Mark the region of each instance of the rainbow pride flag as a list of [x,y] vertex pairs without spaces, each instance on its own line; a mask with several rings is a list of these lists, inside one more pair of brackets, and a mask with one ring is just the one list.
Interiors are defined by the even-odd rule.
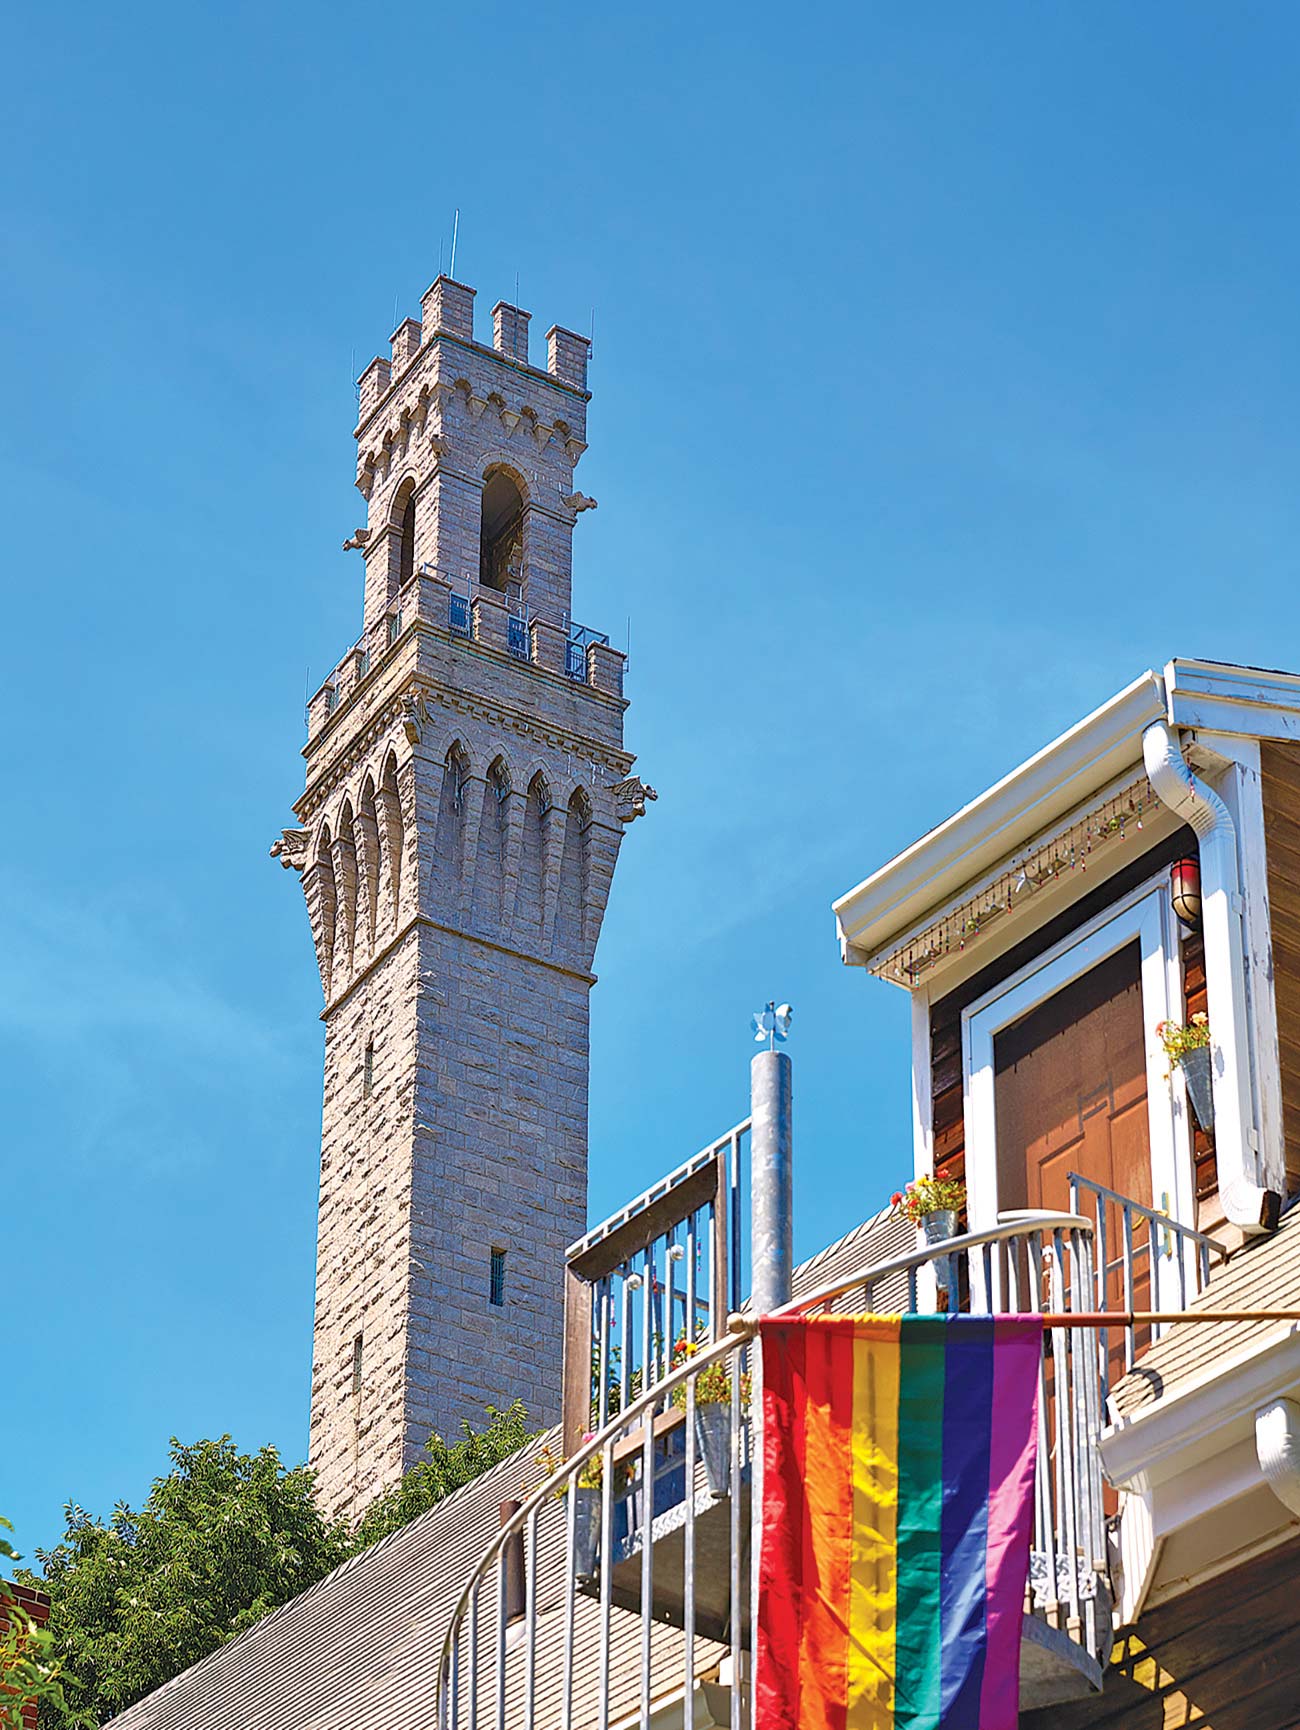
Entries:
[[763,1397],[763,1519],[756,1661],[756,1730],[1017,1730],[1021,1626],[1032,1524],[1041,1318],[952,1316],[824,1317],[761,1322]]

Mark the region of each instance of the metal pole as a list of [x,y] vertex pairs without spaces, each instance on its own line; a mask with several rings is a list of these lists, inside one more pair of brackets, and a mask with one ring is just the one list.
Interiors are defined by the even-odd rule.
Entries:
[[793,1262],[792,1223],[792,1063],[787,1053],[775,1050],[758,1052],[751,1061],[751,1211],[752,1301],[756,1314],[765,1315],[791,1301]]
[[1269,1323],[1282,1322],[1300,1324],[1300,1310],[1239,1310],[1170,1312],[1157,1311],[1080,1312],[1072,1314],[1045,1313],[1043,1319],[1045,1329],[1105,1329],[1118,1324],[1129,1328],[1146,1325],[1237,1323]]

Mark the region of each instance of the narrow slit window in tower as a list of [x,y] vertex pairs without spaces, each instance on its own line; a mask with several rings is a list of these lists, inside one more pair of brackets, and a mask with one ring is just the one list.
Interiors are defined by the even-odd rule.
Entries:
[[363,1077],[363,1097],[368,1099],[372,1095],[374,1080],[374,1040],[372,1036],[365,1047]]
[[352,1356],[352,1380],[351,1389],[354,1399],[360,1397],[362,1386],[363,1352],[363,1334],[358,1334],[354,1338]]
[[491,1252],[489,1300],[491,1304],[498,1307],[505,1306],[505,1276],[506,1250],[494,1247]]

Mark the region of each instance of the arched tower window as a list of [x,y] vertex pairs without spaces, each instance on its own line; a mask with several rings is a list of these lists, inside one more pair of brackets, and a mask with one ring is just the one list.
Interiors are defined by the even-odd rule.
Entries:
[[446,753],[438,811],[435,845],[438,874],[438,901],[445,910],[458,907],[461,891],[461,877],[465,856],[465,818],[466,790],[469,777],[469,762],[463,746],[456,740]]
[[580,787],[571,795],[565,815],[564,843],[561,856],[554,936],[556,953],[577,956],[583,949],[585,916],[589,885],[588,831],[591,812],[586,794]]
[[488,770],[475,859],[474,920],[480,929],[495,930],[501,922],[509,822],[508,802],[511,790],[509,774],[503,759],[498,756]]
[[405,503],[402,514],[400,533],[399,586],[404,586],[414,574],[415,548],[415,506],[413,488]]
[[545,827],[551,806],[551,792],[543,774],[539,769],[528,786],[521,851],[519,893],[515,916],[520,932],[530,931],[535,934],[542,926],[544,919],[544,873]]
[[521,583],[523,572],[523,524],[524,502],[521,492],[512,477],[505,470],[495,469],[487,475],[482,493],[480,579],[483,586],[504,592],[511,582]]

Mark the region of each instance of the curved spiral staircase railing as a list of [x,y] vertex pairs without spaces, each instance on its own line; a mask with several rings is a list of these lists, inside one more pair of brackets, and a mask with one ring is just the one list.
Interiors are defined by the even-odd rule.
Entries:
[[[438,1661],[438,1730],[609,1730],[622,1725],[750,1726],[750,1619],[761,1505],[761,1392],[755,1321],[733,1314],[726,1336],[700,1348],[605,1423],[525,1498],[481,1558],[457,1601]],[[1022,1643],[1022,1696],[1027,1707],[1097,1689],[1112,1635],[1106,1521],[1098,1453],[1104,1345],[1092,1331],[1048,1329],[1040,1374],[1034,1537]],[[780,1314],[901,1309],[963,1308],[975,1313],[1092,1311],[1096,1304],[1091,1223],[1081,1215],[1038,1212],[1004,1218],[997,1226],[880,1263],[787,1306]],[[511,1555],[523,1544],[523,1603],[510,1585]]]

